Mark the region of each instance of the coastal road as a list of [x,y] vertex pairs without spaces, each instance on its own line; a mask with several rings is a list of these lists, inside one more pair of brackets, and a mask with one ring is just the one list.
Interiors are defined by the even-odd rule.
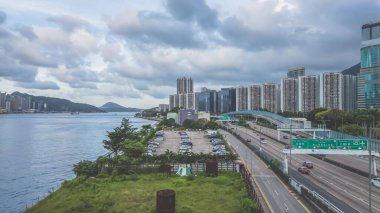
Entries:
[[264,199],[270,207],[271,212],[278,213],[285,212],[286,207],[289,212],[298,212],[296,213],[310,212],[301,202],[294,197],[294,194],[290,193],[288,189],[258,156],[246,146],[239,141],[239,140],[229,133],[225,131],[220,130],[224,136],[227,142],[237,153],[240,157],[246,164],[247,168],[251,173],[259,187],[261,192],[263,193]]
[[[313,161],[314,167],[310,175],[304,175],[302,176],[323,190],[329,193],[334,200],[329,201],[338,204],[343,202],[352,209],[346,212],[368,212],[368,178],[359,175],[308,155],[295,155],[293,154],[291,158],[291,163],[290,167],[296,170],[305,161]],[[283,159],[282,151],[284,147],[284,145],[266,136],[264,136],[273,130],[258,126],[255,130],[262,131],[258,133],[242,127],[234,127],[235,132],[244,138],[248,138],[252,140],[252,143],[260,144],[259,138],[265,138],[266,144],[261,144],[261,147],[268,153],[279,160]],[[380,189],[372,186],[372,212],[380,212]],[[340,208],[346,208],[344,206]]]

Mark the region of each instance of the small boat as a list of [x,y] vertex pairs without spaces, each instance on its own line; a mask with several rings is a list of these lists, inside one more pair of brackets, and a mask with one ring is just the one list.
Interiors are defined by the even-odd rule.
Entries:
[[81,113],[77,112],[72,112],[69,114],[73,115],[77,115]]

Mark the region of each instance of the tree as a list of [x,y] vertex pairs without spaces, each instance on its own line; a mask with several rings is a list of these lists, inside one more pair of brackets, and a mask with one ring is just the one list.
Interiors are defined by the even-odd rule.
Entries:
[[84,175],[88,177],[92,176],[96,176],[98,172],[97,165],[97,163],[92,161],[84,160],[83,160],[76,164],[75,163],[73,170],[74,172],[77,176]]
[[183,123],[183,125],[182,126],[189,129],[192,128],[192,125],[194,121],[190,119],[186,119]]
[[122,148],[123,154],[133,158],[136,158],[141,157],[144,152],[144,146],[141,142],[137,141],[129,141],[131,142],[126,142]]
[[338,128],[338,130],[344,133],[356,136],[360,136],[364,134],[365,129],[362,127],[356,124],[347,124],[349,125],[344,125]]
[[317,108],[307,113],[306,117],[307,119],[308,120],[312,122],[316,122],[319,120],[315,118],[317,117],[315,117],[317,113],[322,112],[327,110],[323,108]]
[[130,121],[128,119],[124,118],[123,117],[122,122],[120,127],[116,127],[112,132],[107,132],[107,134],[108,140],[103,140],[104,148],[108,150],[113,154],[117,156],[122,149],[124,145],[123,145],[126,140],[127,139],[131,140],[135,140],[139,139],[139,135],[135,132],[136,128],[133,128]]
[[206,129],[216,130],[220,127],[219,126],[216,122],[212,121],[209,121],[209,123],[208,121],[204,127]]

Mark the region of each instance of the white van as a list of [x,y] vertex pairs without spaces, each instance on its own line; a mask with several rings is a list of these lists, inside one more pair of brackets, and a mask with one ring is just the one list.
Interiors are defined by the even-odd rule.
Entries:
[[375,186],[380,188],[380,178],[374,178],[371,180],[371,184]]

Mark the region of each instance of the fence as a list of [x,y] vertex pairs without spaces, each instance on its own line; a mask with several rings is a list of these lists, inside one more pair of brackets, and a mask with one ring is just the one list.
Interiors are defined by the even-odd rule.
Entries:
[[251,199],[255,200],[258,206],[258,209],[253,209],[252,212],[263,213],[264,213],[264,211],[259,199],[259,197],[252,183],[253,183],[252,178],[250,174],[242,163],[239,166],[239,170],[244,180],[245,186],[247,190],[248,194]]
[[[159,173],[158,169],[160,165],[161,164],[140,164],[138,165],[131,165],[124,167],[120,168],[126,173]],[[196,172],[194,173],[201,172],[205,172],[206,168],[206,163],[204,162],[199,162],[197,163],[192,163],[186,164],[182,163],[167,163],[169,164],[166,164],[171,166],[171,171],[172,173],[176,173],[180,167],[180,166],[185,165],[189,165],[192,173]],[[218,171],[232,171],[236,172],[237,170],[236,166],[237,166],[236,160],[231,162],[218,162]]]

